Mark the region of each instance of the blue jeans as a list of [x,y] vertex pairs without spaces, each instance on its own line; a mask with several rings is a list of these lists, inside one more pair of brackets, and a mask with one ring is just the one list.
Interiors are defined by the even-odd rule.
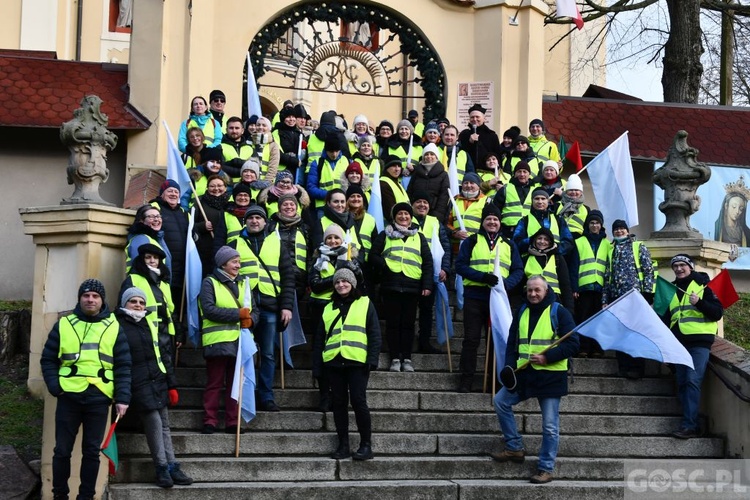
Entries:
[[[538,470],[553,473],[559,445],[559,411],[560,397],[554,397],[540,398],[538,400],[542,414],[543,426],[542,444],[539,453]],[[506,449],[514,451],[523,450],[522,436],[518,432],[512,407],[521,401],[517,392],[510,392],[504,387],[494,396],[494,404],[500,427],[504,437]]]
[[683,365],[676,365],[676,375],[678,387],[678,396],[682,406],[683,412],[683,416],[680,428],[688,430],[699,430],[698,414],[700,405],[701,395],[701,387],[710,354],[710,349],[702,347],[686,347],[692,358],[695,369],[691,369]]
[[275,364],[274,349],[277,344],[277,313],[274,311],[261,310],[259,320],[253,331],[256,343],[260,352],[260,357],[261,361],[257,379],[257,386],[258,400],[262,402],[274,401],[273,387],[275,368]]

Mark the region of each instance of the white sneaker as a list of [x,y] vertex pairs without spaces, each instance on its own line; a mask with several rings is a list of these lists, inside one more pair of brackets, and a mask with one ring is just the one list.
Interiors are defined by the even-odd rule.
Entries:
[[400,372],[401,370],[401,363],[399,359],[393,359],[390,366],[389,371],[394,372]]
[[404,359],[403,364],[403,371],[406,372],[415,372],[414,368],[410,359]]

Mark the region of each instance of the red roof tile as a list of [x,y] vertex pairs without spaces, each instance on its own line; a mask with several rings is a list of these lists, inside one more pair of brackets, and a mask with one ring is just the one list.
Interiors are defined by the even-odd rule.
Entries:
[[1,50],[0,55],[0,96],[0,109],[5,110],[0,117],[0,126],[57,128],[73,117],[74,110],[78,108],[84,96],[94,94],[103,99],[102,110],[109,118],[108,128],[116,130],[131,129],[148,129],[152,124],[128,103],[127,81],[128,77],[127,66],[97,63],[57,60],[51,52]]
[[624,132],[628,130],[632,158],[655,160],[664,160],[678,130],[688,131],[688,143],[699,150],[698,160],[708,164],[742,166],[750,166],[750,141],[743,140],[744,132],[750,129],[750,108],[669,103],[661,103],[568,97],[561,96],[554,100],[544,100],[543,105],[543,118],[547,131],[548,139],[558,141],[561,134],[567,143],[579,142],[582,153],[592,155],[599,153]]

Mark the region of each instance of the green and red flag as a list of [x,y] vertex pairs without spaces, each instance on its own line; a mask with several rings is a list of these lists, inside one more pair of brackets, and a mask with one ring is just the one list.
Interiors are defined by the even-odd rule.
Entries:
[[676,286],[660,276],[657,276],[656,289],[654,296],[653,309],[658,315],[663,316],[668,311],[670,303],[677,292],[677,288]]
[[564,158],[567,153],[568,149],[568,148],[563,136],[561,135],[559,140],[558,147],[558,151],[561,158]]
[[729,272],[725,269],[721,269],[723,270],[718,274],[706,285],[714,292],[724,308],[725,309],[729,307],[741,299],[734,288]]
[[577,140],[571,146],[564,156],[561,152],[561,156],[563,157],[563,169],[568,169],[568,172],[571,168],[575,168],[575,173],[579,172],[583,169],[583,165],[580,150],[580,146]]
[[109,475],[115,475],[119,466],[118,447],[115,433],[115,429],[120,418],[119,414],[111,425],[109,430],[100,448],[102,453],[107,457],[109,465]]

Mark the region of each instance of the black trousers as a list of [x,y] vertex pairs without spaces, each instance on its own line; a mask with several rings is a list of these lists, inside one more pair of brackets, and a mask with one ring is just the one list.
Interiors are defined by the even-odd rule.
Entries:
[[471,379],[476,371],[477,357],[477,353],[481,337],[482,329],[487,329],[490,315],[489,304],[489,300],[479,300],[465,297],[463,314],[464,322],[464,337],[460,359],[459,368],[462,374],[462,380]]
[[417,306],[420,295],[412,293],[406,293],[383,290],[382,294],[383,309],[386,325],[386,332],[391,359],[411,359],[414,337],[414,328]]
[[62,395],[58,398],[55,419],[55,432],[56,442],[52,461],[53,483],[53,495],[65,496],[69,494],[68,482],[71,471],[71,456],[79,427],[83,426],[82,445],[82,458],[80,472],[80,479],[79,498],[94,498],[99,466],[100,447],[107,425],[107,420],[110,403],[103,399],[101,395],[89,396],[85,393],[80,394]]
[[355,418],[360,437],[360,444],[364,442],[371,442],[371,417],[366,397],[366,390],[369,378],[369,368],[365,365],[332,367],[326,364],[325,369],[330,384],[332,397],[332,410],[337,434],[340,441],[348,439],[349,426],[348,407],[350,401],[355,414]]
[[435,297],[434,293],[428,296],[420,296],[418,300],[419,312],[419,327],[418,344],[421,349],[429,345],[430,339],[432,332],[432,319],[435,301]]
[[[595,291],[581,291],[578,298],[575,302],[575,316],[576,324],[580,324],[585,320],[589,318],[601,310],[602,306],[602,293]],[[580,338],[580,352],[590,354],[596,352],[601,352],[601,348],[597,341],[581,335]]]

